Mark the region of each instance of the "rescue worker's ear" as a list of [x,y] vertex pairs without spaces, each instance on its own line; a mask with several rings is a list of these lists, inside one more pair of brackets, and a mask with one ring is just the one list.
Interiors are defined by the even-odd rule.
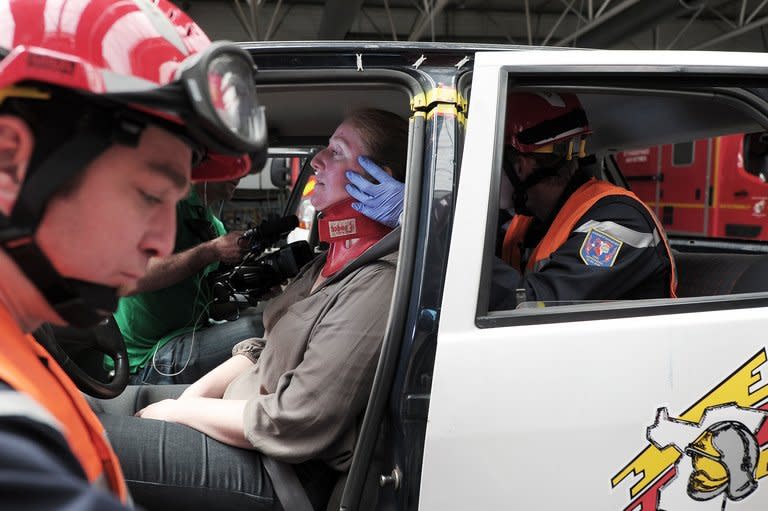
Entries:
[[9,215],[13,207],[25,177],[28,163],[31,157],[34,139],[33,135],[26,122],[16,116],[6,115],[0,115],[0,212]]

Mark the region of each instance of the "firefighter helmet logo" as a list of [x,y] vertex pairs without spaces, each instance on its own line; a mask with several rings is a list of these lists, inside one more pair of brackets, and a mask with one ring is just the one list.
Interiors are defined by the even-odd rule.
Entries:
[[757,488],[756,472],[760,449],[755,435],[764,422],[766,412],[741,408],[731,404],[708,408],[698,425],[669,418],[666,408],[659,408],[655,424],[647,429],[648,440],[659,449],[674,447],[681,455],[676,466],[678,476],[688,476],[679,479],[678,486],[687,483],[686,492],[689,497],[698,501],[707,501],[722,496],[722,508],[728,500],[735,501],[741,500],[752,494]]
[[[699,425],[669,418],[666,408],[659,408],[655,423],[648,430],[648,440],[658,448],[673,447],[690,459],[690,464],[686,467],[686,458],[681,456],[676,467],[678,475],[688,474],[686,492],[692,499],[701,501],[710,500],[722,495],[724,507],[727,500],[743,500],[758,488],[755,473],[760,452],[755,435],[765,419],[765,412],[742,408],[732,405],[707,408]],[[678,484],[686,482],[681,480]]]
[[761,349],[755,356],[721,382],[706,395],[677,417],[670,417],[666,407],[658,408],[654,423],[646,429],[646,435],[649,445],[616,474],[610,482],[614,488],[622,487],[629,490],[629,501],[624,511],[670,511],[689,508],[704,511],[723,511],[729,503],[762,501],[767,491],[763,489],[760,480],[768,475],[768,371],[768,355]]
[[758,486],[755,476],[759,455],[759,449],[755,435],[739,422],[725,421],[717,423],[709,428],[698,438],[686,448],[686,454],[690,456],[694,470],[688,481],[688,493],[694,500],[710,500],[723,493],[730,500],[741,500],[752,494]]

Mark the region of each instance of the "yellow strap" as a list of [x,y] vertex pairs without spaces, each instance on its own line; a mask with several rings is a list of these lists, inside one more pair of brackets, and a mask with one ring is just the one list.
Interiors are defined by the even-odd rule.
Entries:
[[22,98],[39,99],[46,100],[50,99],[50,93],[27,87],[22,87],[8,86],[10,87],[0,88],[0,104],[2,104],[6,98],[11,97]]
[[456,105],[446,104],[438,104],[427,112],[427,119],[431,119],[434,115],[453,116],[457,116],[458,111]]
[[435,103],[460,105],[460,97],[455,88],[449,87],[436,87],[429,90],[425,93],[421,93],[416,95],[411,98],[410,105],[412,111],[425,108]]

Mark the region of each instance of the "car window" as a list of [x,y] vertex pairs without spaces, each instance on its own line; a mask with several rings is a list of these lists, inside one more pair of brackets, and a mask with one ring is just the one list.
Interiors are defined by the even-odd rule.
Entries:
[[672,164],[675,166],[688,166],[694,163],[694,142],[683,142],[681,143],[673,144],[672,149]]
[[[749,240],[768,241],[768,232],[765,228],[765,202],[768,195],[768,185],[762,176],[765,169],[761,160],[764,144],[760,139],[765,133],[756,133],[738,133],[674,144],[671,149],[672,155],[669,161],[670,145],[662,145],[642,150],[651,153],[658,154],[659,158],[638,162],[632,161],[633,152],[617,153],[617,160],[624,173],[630,175],[635,193],[655,210],[673,242],[694,233],[705,239],[740,242]],[[688,153],[698,155],[699,159],[689,158],[690,163],[685,165],[676,162],[676,151],[683,145],[689,148]]]
[[[584,210],[574,214],[583,219],[559,226],[570,231],[550,248],[555,250],[538,262],[539,268],[529,265],[551,225],[557,225],[557,214],[522,230],[524,238],[510,236],[515,222],[523,219],[511,199],[515,185],[504,169],[512,122],[497,122],[505,130],[498,138],[498,164],[489,214],[489,232],[485,249],[484,272],[490,285],[479,289],[478,325],[494,325],[496,317],[537,317],[570,313],[587,318],[599,310],[622,310],[621,314],[644,314],[639,308],[683,305],[693,298],[721,303],[768,291],[768,231],[765,220],[768,190],[763,172],[766,138],[757,119],[750,118],[725,103],[707,107],[719,113],[711,115],[695,112],[704,106],[693,96],[673,96],[662,90],[634,91],[559,87],[554,90],[561,95],[575,95],[580,101],[592,131],[586,138],[586,156],[577,164],[592,178],[613,183],[637,199],[636,205],[618,205],[613,219],[609,205],[592,221]],[[677,281],[677,298],[654,290],[617,292],[624,281],[633,279],[633,271],[622,273],[621,281],[604,278],[619,268],[622,258],[638,251],[626,230],[611,230],[610,223],[628,226],[622,214],[634,207],[656,223],[657,253],[665,253],[664,238],[672,255]],[[522,270],[511,265],[505,250],[512,243],[520,244],[524,257]],[[546,95],[552,93],[551,88],[509,87],[508,91]],[[558,249],[570,245],[571,254],[558,254]],[[551,280],[541,278],[546,272],[556,276]]]
[[273,152],[262,168],[254,169],[246,176],[241,179],[231,199],[221,204],[220,217],[229,230],[243,230],[258,225],[265,220],[281,217],[289,199],[303,159],[299,156],[288,155],[278,152]]

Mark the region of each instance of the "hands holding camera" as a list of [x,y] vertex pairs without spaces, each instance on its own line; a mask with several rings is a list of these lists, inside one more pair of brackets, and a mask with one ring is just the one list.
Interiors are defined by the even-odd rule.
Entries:
[[209,242],[217,260],[226,264],[235,264],[239,263],[248,251],[248,245],[242,237],[244,231],[232,231],[224,235],[214,239]]

